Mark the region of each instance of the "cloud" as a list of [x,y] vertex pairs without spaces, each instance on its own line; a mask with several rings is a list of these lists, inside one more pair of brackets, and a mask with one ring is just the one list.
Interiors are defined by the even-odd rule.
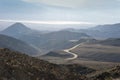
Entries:
[[119,3],[119,0],[22,0],[27,2],[38,3],[36,4],[40,3],[48,5],[57,6],[63,7],[78,8],[96,8],[94,7],[98,8],[102,8],[105,7],[103,8],[108,7],[113,7],[113,4],[115,6],[119,5],[118,1]]
[[39,3],[37,2],[49,5],[56,6],[69,7],[77,7],[81,5],[82,6],[85,1],[86,3],[86,0],[23,0],[29,2],[33,2],[37,3],[35,2]]

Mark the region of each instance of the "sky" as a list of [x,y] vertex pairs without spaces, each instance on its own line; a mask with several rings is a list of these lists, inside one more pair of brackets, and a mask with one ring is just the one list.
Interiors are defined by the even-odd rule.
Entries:
[[120,0],[0,0],[0,21],[9,22],[20,22],[31,23],[48,24],[84,24],[106,24],[119,23],[120,21]]

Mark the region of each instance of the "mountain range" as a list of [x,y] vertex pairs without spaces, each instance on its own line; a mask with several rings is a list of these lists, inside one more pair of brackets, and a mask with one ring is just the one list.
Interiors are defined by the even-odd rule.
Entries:
[[82,33],[80,32],[85,33],[90,36],[97,39],[101,39],[114,38],[120,38],[120,23],[115,23],[117,24],[113,24],[99,25],[91,28],[85,29],[76,29],[78,30],[74,29],[69,29],[66,31],[78,32]]
[[[0,79],[3,80],[113,80],[117,79],[119,80],[120,72],[120,58],[119,60],[120,54],[120,38],[119,34],[120,28],[120,24],[106,25],[102,25],[87,29],[76,30],[72,29],[68,29],[57,31],[45,33],[43,33],[40,31],[34,30],[21,23],[15,23],[4,30],[0,32]],[[42,56],[35,57],[31,57],[29,56],[41,55],[42,53]],[[77,57],[73,58],[71,57],[75,57],[73,56],[77,55]],[[68,60],[68,58],[72,58],[71,60]],[[43,53],[48,53],[46,54]],[[58,63],[56,64],[53,63]]]
[[119,38],[120,36],[119,34],[120,30],[120,26],[119,28],[120,24],[118,23],[119,24],[104,25],[100,25],[92,28],[76,30],[74,29],[68,29],[57,31],[45,33],[43,33],[40,31],[34,30],[21,23],[16,23],[14,24],[13,24],[7,28],[0,32],[2,34],[10,36],[23,41],[28,44],[32,45],[43,52],[43,54],[48,52],[51,51],[61,50],[64,49],[69,48],[79,43],[77,42],[78,43],[74,42],[71,41],[78,41],[83,38],[93,38],[100,39],[115,38]]
[[66,31],[57,31],[48,33],[44,33],[44,34],[39,31],[33,30],[25,26],[24,24],[20,23],[16,23],[10,26],[6,29],[2,31],[1,30],[1,34],[7,35],[18,39],[23,41],[29,44],[33,45],[42,50],[43,54],[44,52],[48,52],[52,50],[59,50],[70,47],[73,43],[69,41],[72,40],[78,40],[82,38],[87,38],[85,37],[89,38],[91,36],[86,35],[85,33],[81,33]]

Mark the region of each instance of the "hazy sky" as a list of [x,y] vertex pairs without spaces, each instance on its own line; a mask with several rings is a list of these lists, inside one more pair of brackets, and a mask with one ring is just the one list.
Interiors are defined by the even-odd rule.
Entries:
[[120,0],[0,0],[0,21],[7,21],[11,20],[16,21],[14,20],[21,21],[34,21],[32,22],[39,21],[67,21],[82,22],[86,24],[87,23],[103,24],[106,23],[116,23],[120,22]]

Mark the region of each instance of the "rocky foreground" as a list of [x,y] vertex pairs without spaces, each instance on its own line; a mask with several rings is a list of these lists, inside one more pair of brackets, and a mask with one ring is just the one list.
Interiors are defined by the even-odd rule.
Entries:
[[10,49],[3,48],[5,49],[0,49],[0,80],[109,80],[113,79],[118,78],[120,77],[120,67],[118,66],[112,69],[107,72],[102,73],[98,75],[96,75],[92,77],[86,77],[86,75],[96,72],[96,70],[89,68],[76,64],[59,65],[51,63],[32,57],[29,56],[22,53],[17,52],[9,50]]
[[[66,68],[68,67],[64,65],[58,65],[50,63],[46,61],[40,60],[33,57],[27,56],[29,55],[21,54],[22,53],[12,51],[8,49],[0,49],[0,80],[87,80],[87,78],[83,75],[81,75],[87,72],[89,73],[94,71],[94,70],[84,67],[78,66],[77,64],[77,68],[78,70],[75,70],[75,72],[73,67],[75,67],[76,65],[71,65],[70,68]],[[81,71],[79,74],[79,67],[81,70],[83,68],[83,72],[82,70]]]

